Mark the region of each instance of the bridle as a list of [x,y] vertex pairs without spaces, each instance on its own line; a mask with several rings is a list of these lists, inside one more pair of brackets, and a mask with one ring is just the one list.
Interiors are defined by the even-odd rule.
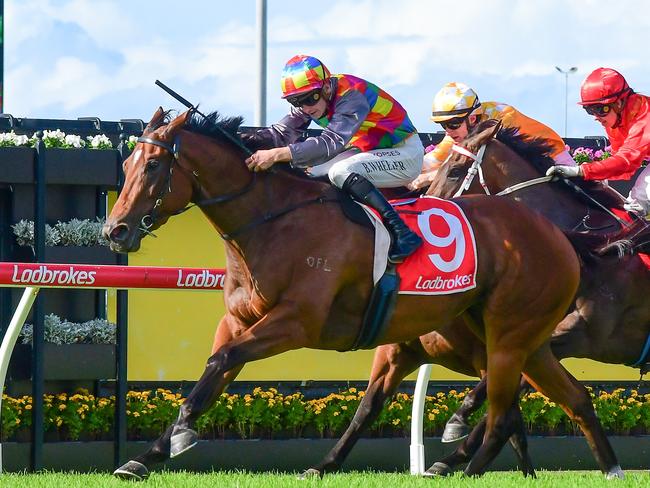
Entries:
[[[464,147],[453,144],[452,151],[456,152],[473,160],[472,164],[468,170],[465,179],[459,188],[453,196],[453,198],[461,196],[464,192],[468,190],[476,175],[479,174],[479,181],[484,191],[487,195],[491,195],[483,174],[482,163],[487,144],[481,145],[477,154],[473,153]],[[503,196],[538,184],[550,182],[553,178],[552,176],[545,176],[518,183],[506,188],[495,195],[499,196]]]
[[[145,234],[157,237],[150,229],[156,222],[156,212],[162,205],[163,198],[172,192],[171,183],[173,172],[175,165],[188,176],[193,186],[193,194],[200,193],[201,187],[197,172],[186,169],[179,163],[180,147],[180,136],[177,134],[172,145],[160,140],[145,136],[140,136],[136,141],[160,147],[169,152],[172,157],[169,171],[164,184],[158,196],[150,213],[144,216],[141,220],[139,230]],[[329,197],[322,195],[315,198],[292,204],[274,212],[267,212],[255,219],[242,225],[237,229],[228,233],[220,233],[224,240],[231,240],[237,235],[252,229],[261,224],[274,220],[295,210],[313,204],[320,204],[337,201],[337,197]],[[257,173],[253,172],[249,181],[244,187],[231,193],[198,201],[170,214],[172,216],[181,214],[194,207],[204,208],[211,205],[229,202],[249,192],[255,185],[258,180]],[[238,142],[239,147],[243,148],[248,155],[252,153]],[[267,199],[270,200],[268,185],[265,185]],[[266,175],[274,170],[269,170]],[[268,181],[268,177],[263,180]]]
[[[150,229],[154,226],[159,215],[156,215],[158,209],[162,206],[163,198],[172,192],[171,182],[175,165],[188,177],[193,187],[193,193],[200,192],[201,186],[198,180],[198,173],[195,171],[188,170],[181,165],[179,161],[180,149],[180,135],[176,135],[171,145],[161,140],[152,138],[144,135],[137,138],[137,142],[154,145],[165,149],[171,156],[170,167],[164,184],[150,212],[141,218],[139,230],[145,234],[157,237]],[[208,199],[200,200],[170,214],[172,216],[181,214],[189,210],[194,207],[204,207],[215,204],[228,202],[248,192],[256,184],[256,173],[252,173],[251,179],[243,188],[231,193]]]
[[[485,181],[482,168],[482,162],[487,145],[485,142],[479,149],[477,155],[462,146],[452,145],[452,151],[456,152],[473,160],[472,164],[468,170],[465,178],[460,187],[453,196],[453,198],[461,196],[464,192],[468,190],[477,173],[479,176],[479,182],[487,195],[491,195],[488,187]],[[629,224],[617,216],[608,208],[599,202],[577,185],[566,178],[561,178],[561,181],[568,185],[571,189],[580,194],[613,218],[623,227],[628,227]],[[496,196],[505,196],[529,187],[557,180],[558,176],[543,176],[512,185],[497,193]],[[585,225],[585,219],[577,225]]]

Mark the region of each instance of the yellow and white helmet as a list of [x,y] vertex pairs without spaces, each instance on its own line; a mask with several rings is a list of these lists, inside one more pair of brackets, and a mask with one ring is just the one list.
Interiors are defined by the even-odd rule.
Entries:
[[451,119],[468,115],[481,105],[479,99],[473,89],[463,83],[457,82],[451,82],[444,85],[434,97],[431,120],[435,122],[443,122]]

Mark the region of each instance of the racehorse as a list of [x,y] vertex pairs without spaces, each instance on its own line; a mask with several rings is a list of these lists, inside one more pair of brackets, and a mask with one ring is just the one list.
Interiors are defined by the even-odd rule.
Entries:
[[[227,310],[219,325],[205,371],[180,408],[179,417],[147,451],[116,470],[115,475],[139,480],[147,477],[151,465],[183,453],[195,445],[198,437],[193,425],[248,361],[258,360],[301,347],[343,351],[355,344],[372,288],[373,234],[369,229],[349,221],[331,197],[336,191],[328,184],[308,180],[283,170],[251,174],[244,163],[247,151],[235,135],[242,118],[219,119],[217,112],[206,117],[189,110],[170,121],[160,107],[145,129],[130,157],[123,163],[125,183],[102,231],[115,252],[133,252],[140,248],[140,241],[193,201],[223,237],[227,250],[227,276],[223,291]],[[488,373],[493,378],[488,387],[489,408],[485,439],[465,471],[469,474],[481,474],[508,439],[502,432],[508,411],[515,400],[521,372],[558,404],[580,425],[603,472],[615,476],[621,473],[613,451],[595,414],[587,392],[556,360],[547,344],[550,334],[569,306],[579,282],[579,259],[563,233],[541,216],[510,200],[476,196],[456,200],[471,224],[480,256],[477,265],[476,288],[461,293],[435,296],[399,295],[391,318],[376,344],[403,343],[449,323],[460,314],[467,316],[473,330],[485,343]],[[309,265],[311,256],[327,259],[327,270]],[[326,234],[323,223],[337,231]]]
[[[604,209],[612,207],[621,208],[623,200],[614,190],[600,184],[585,185],[603,206],[596,205],[583,197],[581,188],[540,177],[553,162],[546,154],[548,150],[543,141],[524,139],[511,129],[500,129],[492,120],[482,124],[460,144],[460,152],[456,152],[439,171],[426,194],[448,198],[464,187],[464,193],[503,193],[535,209],[549,218],[560,228],[618,235],[620,223],[615,216]],[[645,367],[650,334],[650,303],[646,300],[650,289],[650,273],[641,255],[625,255],[621,259],[593,258],[583,265],[581,281],[573,311],[559,323],[551,338],[551,348],[558,359],[571,357],[591,359],[607,363]],[[445,432],[449,441],[461,438],[468,431],[468,417],[482,405],[485,395],[487,378],[483,378],[474,390],[468,394],[461,408],[453,416]],[[453,466],[469,459],[484,427],[479,424],[477,433],[454,453],[437,463],[437,470],[447,473]],[[482,181],[480,177],[469,181],[467,174],[479,174],[476,159],[481,147],[485,147],[480,164]]]

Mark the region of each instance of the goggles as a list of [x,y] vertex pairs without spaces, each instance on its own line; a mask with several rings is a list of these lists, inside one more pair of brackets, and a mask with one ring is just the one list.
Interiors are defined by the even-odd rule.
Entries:
[[305,94],[289,97],[288,96],[287,100],[290,104],[298,108],[305,106],[312,106],[316,104],[322,98],[321,89],[312,91]]
[[440,122],[439,121],[439,125],[441,125],[444,130],[456,130],[463,124],[467,117],[468,116],[463,116],[465,117],[458,117],[448,120]]
[[590,115],[598,117],[604,117],[610,112],[612,108],[610,104],[593,104],[589,105],[585,105],[584,108],[586,112]]

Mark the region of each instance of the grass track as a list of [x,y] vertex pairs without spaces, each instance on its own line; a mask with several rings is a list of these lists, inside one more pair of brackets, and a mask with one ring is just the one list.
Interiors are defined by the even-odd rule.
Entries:
[[354,488],[432,487],[459,488],[485,487],[514,488],[533,487],[537,488],[556,487],[637,487],[650,485],[650,472],[627,472],[625,480],[607,481],[600,472],[557,472],[539,471],[537,480],[524,478],[521,474],[508,472],[492,472],[480,478],[463,478],[458,474],[449,478],[437,479],[426,479],[411,476],[407,474],[363,472],[327,475],[323,480],[314,479],[305,481],[297,480],[293,474],[270,474],[239,472],[218,472],[201,474],[185,472],[173,473],[155,473],[144,483],[136,483],[119,480],[108,474],[45,473],[41,474],[0,474],[0,486],[20,488],[64,488],[137,487],[147,488],[168,487],[182,487],[283,488],[287,487]]

